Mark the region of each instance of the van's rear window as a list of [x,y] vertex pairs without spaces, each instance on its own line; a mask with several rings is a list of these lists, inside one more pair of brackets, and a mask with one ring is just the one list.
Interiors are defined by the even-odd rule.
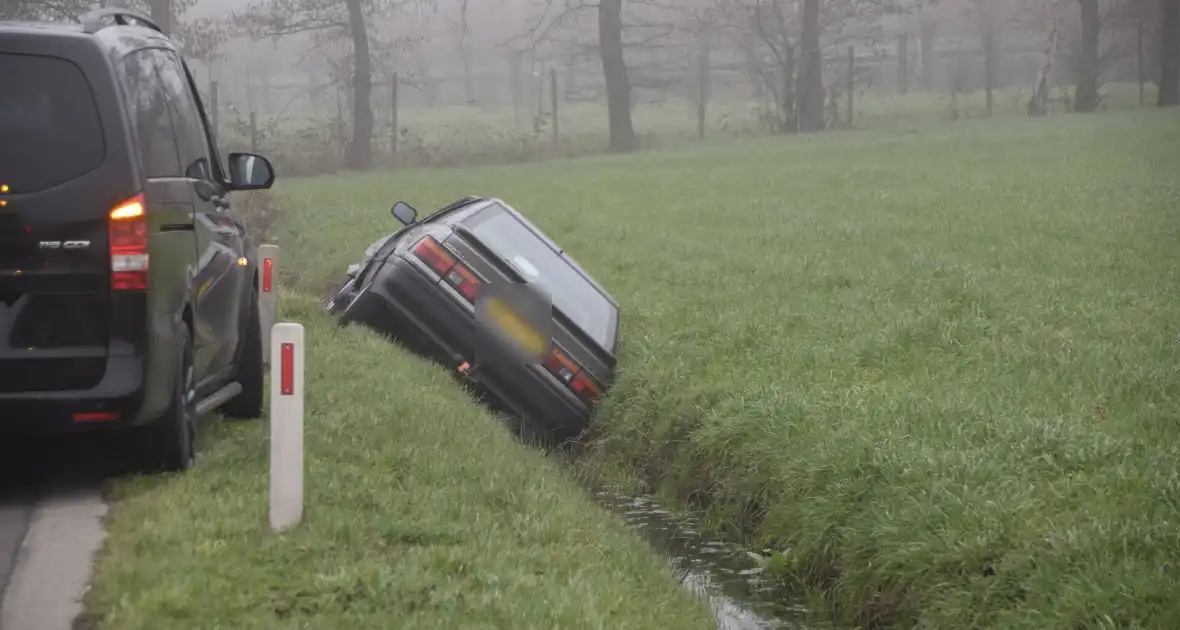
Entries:
[[68,60],[46,56],[0,53],[0,184],[7,184],[13,193],[33,192],[54,186],[81,176],[99,166],[105,155],[104,136],[93,93],[83,72]]

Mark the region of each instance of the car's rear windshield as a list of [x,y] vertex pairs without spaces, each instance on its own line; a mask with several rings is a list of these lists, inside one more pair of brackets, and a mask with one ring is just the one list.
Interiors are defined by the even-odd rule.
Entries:
[[544,287],[551,296],[554,306],[605,349],[613,350],[616,307],[568,261],[550,248],[527,227],[500,206],[492,206],[464,220],[463,224],[485,246],[504,259],[527,281]]
[[85,174],[101,164],[105,154],[103,132],[93,93],[82,71],[72,62],[57,57],[6,53],[0,53],[0,183],[7,184],[13,193],[34,192],[60,184]]

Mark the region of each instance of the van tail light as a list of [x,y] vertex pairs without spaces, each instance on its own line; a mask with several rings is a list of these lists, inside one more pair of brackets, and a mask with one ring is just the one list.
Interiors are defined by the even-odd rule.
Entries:
[[560,380],[589,406],[597,406],[602,396],[602,387],[597,382],[563,351],[554,345],[544,363],[546,369]]
[[148,241],[148,229],[144,194],[140,194],[110,210],[108,222],[109,250],[111,262],[111,290],[142,290],[147,288],[149,264]]
[[433,237],[427,236],[417,243],[412,250],[414,255],[425,264],[458,292],[469,302],[474,303],[479,287],[483,284],[482,279],[464,263],[460,262]]

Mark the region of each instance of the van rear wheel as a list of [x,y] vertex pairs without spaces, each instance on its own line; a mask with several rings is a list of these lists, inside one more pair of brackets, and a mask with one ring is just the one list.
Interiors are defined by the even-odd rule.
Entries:
[[177,369],[170,403],[165,413],[157,420],[144,428],[140,446],[145,472],[185,472],[194,464],[196,453],[196,401],[195,374],[191,333],[186,326],[182,326],[180,334],[181,349],[177,361]]

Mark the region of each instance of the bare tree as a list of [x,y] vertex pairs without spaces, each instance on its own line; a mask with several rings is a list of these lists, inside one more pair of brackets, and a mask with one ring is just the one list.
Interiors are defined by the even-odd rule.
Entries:
[[576,32],[580,26],[578,18],[592,9],[597,14],[597,40],[596,51],[602,70],[606,93],[610,151],[627,152],[635,150],[639,144],[632,120],[632,82],[625,56],[626,43],[624,39],[624,0],[600,0],[596,3],[585,0],[565,0],[559,7],[558,0],[542,0],[541,14],[533,23],[524,37],[530,40],[527,48],[535,53],[540,46],[548,44],[566,48],[567,52],[584,50],[589,46],[578,42]]
[[600,0],[598,6],[599,46],[604,78],[606,84],[610,150],[617,152],[628,152],[637,148],[638,142],[631,117],[631,86],[624,54],[622,34],[622,0]]
[[268,37],[275,38],[302,33],[324,34],[331,39],[346,38],[352,47],[352,137],[346,151],[345,164],[352,169],[366,169],[372,165],[372,140],[374,129],[374,116],[372,107],[373,67],[369,28],[374,15],[391,15],[408,6],[421,4],[430,0],[255,0],[242,16],[245,32],[256,39]]
[[984,70],[984,84],[986,100],[986,112],[989,117],[993,115],[994,107],[994,93],[997,81],[996,72],[997,56],[997,31],[999,27],[998,23],[1003,9],[996,0],[971,0],[969,7],[974,19],[975,26],[980,38],[983,56]]
[[1033,94],[1028,103],[1027,110],[1029,116],[1046,116],[1048,111],[1049,81],[1058,49],[1062,25],[1061,6],[1061,0],[1051,0],[1047,9],[1046,25],[1047,24],[1046,40],[1043,59],[1038,75]]
[[465,101],[470,105],[476,103],[476,98],[473,80],[473,73],[471,51],[468,41],[470,30],[468,18],[469,12],[469,0],[462,0],[459,9],[459,31],[458,46],[461,59],[463,74],[463,85]]
[[819,131],[824,129],[823,52],[820,45],[821,30],[820,21],[820,0],[803,0],[800,46],[802,55],[800,74],[797,86],[799,93],[799,104],[797,122],[797,130],[801,132]]
[[1092,112],[1096,110],[1099,102],[1100,48],[1100,40],[1101,18],[1098,0],[1077,0],[1080,11],[1080,47],[1077,63],[1078,76],[1074,101],[1074,110],[1080,112]]
[[1163,107],[1180,105],[1180,0],[1161,0],[1161,15],[1159,35],[1160,74],[1157,106]]
[[886,15],[905,13],[920,6],[918,0],[714,0],[726,9],[718,19],[725,23],[735,45],[741,50],[752,75],[757,78],[762,89],[773,97],[774,113],[764,116],[764,121],[778,132],[806,132],[824,130],[832,121],[825,120],[824,95],[835,97],[835,92],[825,92],[824,75],[830,58],[839,55],[842,63],[844,50],[847,44],[875,42],[884,36],[880,19]]
[[928,90],[933,87],[934,67],[933,46],[939,31],[939,22],[926,5],[919,7],[918,27],[919,31],[920,47],[919,61],[920,67],[920,78],[923,88]]

